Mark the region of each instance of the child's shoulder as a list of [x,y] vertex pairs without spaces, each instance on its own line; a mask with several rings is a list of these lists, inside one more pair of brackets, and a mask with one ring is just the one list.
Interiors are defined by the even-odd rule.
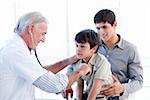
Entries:
[[108,60],[107,59],[105,56],[99,53],[96,53],[95,58],[95,64],[97,67],[100,66],[105,63],[105,64],[109,64]]
[[96,53],[95,56],[96,60],[107,60],[107,58],[103,55],[99,53]]

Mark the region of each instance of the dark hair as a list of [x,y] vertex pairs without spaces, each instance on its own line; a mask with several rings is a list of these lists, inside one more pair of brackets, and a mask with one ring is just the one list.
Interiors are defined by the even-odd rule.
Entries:
[[95,25],[97,23],[105,22],[104,23],[108,22],[109,23],[113,26],[115,19],[116,21],[116,17],[114,13],[114,12],[108,9],[103,9],[99,11],[99,13],[98,11],[94,17],[94,21]]
[[[81,31],[75,36],[75,41],[78,43],[84,43],[88,42],[90,45],[90,49],[96,46],[96,44],[99,48],[100,42],[100,38],[98,33],[97,33],[93,30],[90,29],[86,29]],[[96,51],[97,53],[98,48]]]

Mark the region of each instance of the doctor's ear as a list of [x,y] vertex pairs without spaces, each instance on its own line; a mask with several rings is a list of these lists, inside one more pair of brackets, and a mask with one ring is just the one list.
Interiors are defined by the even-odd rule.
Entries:
[[32,34],[34,25],[29,25],[27,28],[28,33],[31,34]]

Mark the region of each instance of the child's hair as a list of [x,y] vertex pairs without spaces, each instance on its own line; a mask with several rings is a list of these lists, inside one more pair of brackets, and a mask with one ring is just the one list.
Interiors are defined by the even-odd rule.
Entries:
[[[78,43],[84,43],[88,42],[90,45],[90,49],[96,46],[98,46],[99,48],[100,44],[100,38],[98,34],[98,32],[97,34],[94,30],[88,29],[87,29],[80,31],[75,37],[75,41]],[[97,53],[98,48],[96,51]]]

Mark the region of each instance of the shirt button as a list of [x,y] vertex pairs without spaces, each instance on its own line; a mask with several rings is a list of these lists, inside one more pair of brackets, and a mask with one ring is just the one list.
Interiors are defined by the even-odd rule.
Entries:
[[110,55],[106,55],[107,59],[109,56]]

